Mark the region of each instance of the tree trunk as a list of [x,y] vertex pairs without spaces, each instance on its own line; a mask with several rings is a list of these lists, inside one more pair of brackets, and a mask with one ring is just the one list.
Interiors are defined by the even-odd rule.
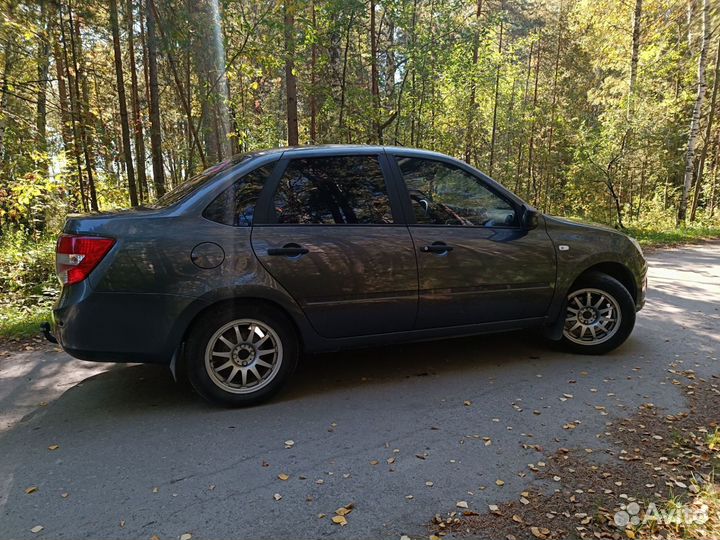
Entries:
[[686,218],[689,192],[693,179],[695,152],[700,125],[700,115],[707,88],[705,73],[708,47],[709,43],[709,8],[710,0],[703,0],[703,37],[698,64],[698,85],[697,94],[690,123],[690,128],[685,159],[685,170],[682,194],[678,211],[677,222],[679,224],[684,223]]
[[134,207],[138,205],[138,199],[135,181],[134,169],[130,141],[130,132],[124,82],[124,77],[122,65],[122,54],[120,40],[117,0],[109,0],[110,19],[113,41],[114,61],[120,116],[122,144],[129,191],[130,204]]
[[528,165],[527,169],[528,185],[528,195],[530,191],[530,186],[532,186],[533,193],[533,197],[536,203],[537,195],[536,184],[533,163],[533,158],[534,142],[536,123],[538,88],[541,54],[540,42],[542,41],[540,36],[537,43],[536,66],[535,66],[534,89],[532,107],[532,112],[531,129],[528,147]]
[[[201,117],[200,130],[204,140],[206,156],[209,162],[220,162],[231,154],[230,125],[230,117],[228,105],[228,89],[225,71],[225,50],[221,27],[222,23],[217,2],[213,0],[195,0],[189,3],[193,28],[192,49],[200,90]],[[169,59],[173,52],[170,47],[170,42],[162,32],[165,56]],[[161,28],[159,17],[156,24]],[[171,66],[175,72],[175,67]]]
[[146,153],[142,122],[140,112],[140,104],[136,62],[135,58],[134,37],[134,33],[133,0],[127,0],[126,7],[126,17],[128,41],[128,52],[129,66],[131,77],[131,92],[132,124],[134,136],[136,160],[137,166],[137,183],[138,199],[142,203],[148,191],[145,165]]
[[471,80],[466,122],[464,161],[470,165],[474,151],[475,144],[474,117],[476,112],[477,76],[477,68],[479,60],[480,19],[482,11],[482,0],[477,0],[475,22],[476,26],[473,37],[473,51]]
[[376,0],[370,0],[370,31],[369,35],[370,39],[371,59],[370,57],[371,69],[371,85],[372,111],[371,115],[373,135],[378,143],[382,145],[382,132],[379,119],[380,109],[379,76],[377,61],[377,54],[378,48],[377,41],[376,18],[375,14],[376,8]]
[[149,106],[151,145],[153,168],[153,180],[157,198],[165,195],[165,183],[162,151],[159,94],[157,63],[157,44],[154,0],[147,0],[146,9],[147,58],[149,85]]
[[716,133],[713,151],[713,157],[714,155],[711,177],[712,175],[712,186],[710,196],[710,206],[709,215],[711,219],[713,217],[716,205],[716,199],[718,187],[718,163],[720,160],[720,130],[716,130]]
[[36,127],[36,142],[39,149],[44,153],[47,149],[47,84],[49,69],[51,30],[52,15],[45,0],[40,0],[40,18],[44,27],[38,37],[37,62]]
[[340,137],[344,129],[344,119],[346,95],[348,60],[349,51],[352,26],[354,18],[354,12],[351,12],[346,32],[345,44],[343,54],[343,62],[341,79],[340,84],[340,88],[341,92],[340,101],[339,120],[338,125]]
[[634,96],[636,84],[638,67],[639,52],[641,32],[642,0],[636,0],[635,5],[633,19],[632,49],[631,58],[631,66],[629,86],[628,97],[628,120],[631,121],[634,117]]
[[696,177],[694,195],[692,203],[690,218],[691,223],[696,220],[696,213],[702,189],[702,185],[705,163],[711,138],[713,122],[716,111],[716,104],[718,88],[718,79],[720,75],[720,42],[719,40],[716,53],[713,86],[706,128],[703,148],[700,157]]
[[491,134],[490,154],[489,163],[489,171],[488,173],[491,177],[493,174],[495,153],[497,126],[497,116],[499,96],[499,91],[501,74],[502,60],[503,34],[503,22],[501,19],[499,33],[499,45],[498,49],[499,53],[499,59],[496,71],[493,111],[493,118]]
[[[205,130],[205,152],[200,141],[200,137],[192,117],[192,108],[189,95],[190,91],[186,92],[180,77],[172,51],[167,46],[168,42],[162,26],[159,22],[159,16],[156,6],[153,5],[156,25],[161,42],[165,45],[165,53],[173,78],[180,103],[185,112],[187,122],[191,136],[189,142],[194,142],[204,167],[207,167],[206,151],[211,151],[210,158],[216,162],[221,160],[225,152],[230,150],[220,143],[219,134],[225,132],[224,128],[220,127],[218,121],[221,112],[207,100],[211,98],[206,94],[203,98],[203,112],[209,116],[210,128]],[[189,78],[186,86],[189,88]]]
[[83,211],[87,212],[89,208],[84,182],[80,150],[81,140],[79,124],[81,120],[79,110],[77,87],[75,74],[76,70],[70,67],[70,58],[68,52],[70,48],[70,42],[67,38],[64,19],[62,11],[62,4],[58,4],[60,8],[59,13],[59,25],[62,44],[63,62],[68,85],[68,90],[70,109],[70,114],[72,133],[72,149],[78,176],[77,180],[79,189],[80,201],[80,205]]
[[298,127],[297,86],[297,81],[294,69],[295,41],[295,23],[294,14],[295,4],[290,0],[286,0],[284,4],[284,35],[285,57],[286,100],[287,118],[287,137],[289,146],[295,146],[299,144]]
[[317,104],[316,93],[317,45],[317,29],[316,18],[315,1],[311,0],[311,22],[313,30],[313,41],[311,47],[311,66],[310,97],[310,132],[309,134],[311,144],[317,144]]
[[[531,41],[529,50],[524,90],[522,107],[524,113],[527,106],[532,69],[532,62],[535,42]],[[521,142],[518,146],[518,151],[516,167],[515,186],[515,192],[520,193],[522,176],[523,150],[524,146]]]

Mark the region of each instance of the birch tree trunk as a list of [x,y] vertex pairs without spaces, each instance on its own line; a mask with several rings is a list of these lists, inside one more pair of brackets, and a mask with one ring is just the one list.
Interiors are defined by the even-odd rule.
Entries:
[[703,37],[698,64],[698,88],[690,124],[690,129],[688,139],[687,149],[685,157],[685,172],[681,199],[678,210],[677,223],[678,225],[685,222],[686,218],[689,192],[692,184],[694,167],[696,145],[700,127],[700,116],[707,88],[707,84],[705,75],[708,45],[709,47],[710,22],[709,5],[711,0],[703,0]]
[[703,149],[702,149],[697,170],[697,174],[690,216],[690,221],[693,222],[696,218],[696,213],[702,188],[705,163],[711,138],[713,122],[716,111],[716,104],[718,88],[718,78],[720,74],[720,43],[719,41],[716,53],[714,73],[713,86],[711,96],[711,100],[706,127]]

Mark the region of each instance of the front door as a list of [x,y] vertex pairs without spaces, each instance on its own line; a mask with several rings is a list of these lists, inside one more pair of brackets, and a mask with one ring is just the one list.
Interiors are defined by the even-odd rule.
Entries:
[[423,328],[507,321],[545,316],[553,295],[556,272],[554,248],[543,227],[527,230],[521,227],[518,206],[477,176],[451,163],[423,158],[396,156],[396,161],[405,183],[415,223],[409,226],[417,252],[419,276],[419,307],[416,328]]
[[417,309],[417,266],[411,237],[396,209],[394,216],[391,200],[381,165],[381,155],[375,154],[296,158],[289,161],[274,194],[268,224],[255,224],[252,233],[252,244],[255,254],[267,270],[297,301],[319,335],[332,338],[411,330]]

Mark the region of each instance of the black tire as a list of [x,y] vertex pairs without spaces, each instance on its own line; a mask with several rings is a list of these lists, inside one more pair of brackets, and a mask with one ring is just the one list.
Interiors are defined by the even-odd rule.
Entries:
[[[604,354],[615,349],[625,342],[633,330],[636,317],[635,303],[629,291],[616,279],[608,275],[598,272],[590,272],[578,279],[573,285],[568,293],[568,309],[560,315],[564,318],[574,316],[578,319],[566,322],[563,330],[562,345],[564,349],[575,353],[593,355]],[[579,304],[569,300],[576,295],[582,297],[587,294],[588,289],[592,291],[600,291],[609,297],[601,307],[610,314],[619,311],[620,319],[611,332],[606,332],[605,336],[598,335],[596,339],[591,338],[589,327],[584,337],[587,341],[580,342],[577,333],[584,331],[582,326],[575,328],[573,335],[569,330],[580,322],[581,313],[579,308],[576,313],[571,312],[577,308]],[[595,319],[590,317],[583,321],[591,321]]]
[[[250,406],[266,400],[279,391],[287,382],[295,370],[299,354],[298,338],[293,324],[282,311],[271,306],[257,305],[247,302],[239,302],[226,305],[217,310],[212,310],[202,315],[194,324],[188,336],[185,348],[185,362],[188,378],[193,387],[204,399],[213,404],[228,407]],[[279,346],[274,347],[279,353],[279,358],[272,361],[273,368],[255,367],[255,373],[271,373],[266,383],[257,378],[258,390],[253,390],[252,385],[234,384],[235,378],[229,377],[231,381],[226,387],[220,379],[227,376],[237,368],[245,369],[234,351],[242,347],[254,347],[248,343],[240,343],[244,338],[241,331],[241,337],[234,349],[226,345],[228,352],[219,353],[231,355],[225,361],[216,359],[212,352],[218,348],[207,349],[213,344],[220,348],[220,337],[215,335],[225,327],[239,321],[256,321],[271,331],[261,335],[269,334],[270,348],[278,340]],[[263,350],[259,348],[254,352],[239,352],[249,356],[241,361],[247,362],[247,371],[260,355],[256,353]],[[220,335],[230,340],[235,331],[234,325]],[[222,371],[218,371],[211,366],[231,362],[235,362]],[[249,329],[247,339],[258,339]],[[256,377],[247,374],[247,382],[251,383]],[[235,376],[243,377],[238,371]],[[230,391],[228,387],[238,386]],[[280,364],[275,368],[276,360]]]

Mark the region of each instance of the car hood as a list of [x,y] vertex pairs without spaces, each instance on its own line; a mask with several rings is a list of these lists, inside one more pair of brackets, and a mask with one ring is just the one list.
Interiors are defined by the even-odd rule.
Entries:
[[623,236],[627,236],[624,232],[606,225],[597,223],[580,221],[556,216],[545,215],[545,220],[551,224],[555,224],[585,229],[600,231],[617,234]]

